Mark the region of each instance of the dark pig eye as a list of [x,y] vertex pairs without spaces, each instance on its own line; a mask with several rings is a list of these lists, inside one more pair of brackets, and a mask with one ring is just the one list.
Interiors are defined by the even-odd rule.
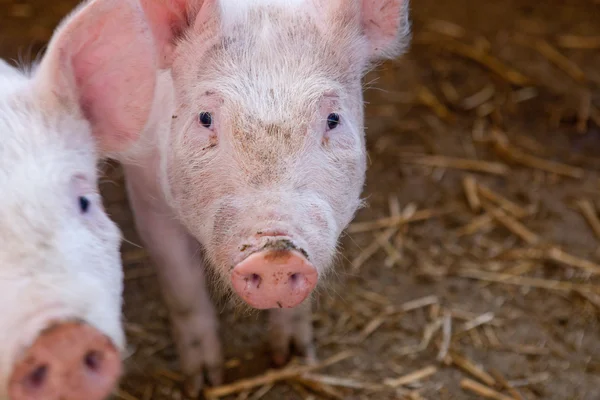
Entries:
[[211,113],[207,112],[200,112],[198,118],[201,125],[206,128],[210,128],[212,125],[212,117]]
[[81,213],[83,214],[87,213],[91,205],[91,203],[89,199],[83,196],[80,196],[78,200],[79,200],[79,205]]
[[331,130],[336,128],[340,123],[340,118],[339,114],[335,113],[330,113],[327,119],[327,128]]

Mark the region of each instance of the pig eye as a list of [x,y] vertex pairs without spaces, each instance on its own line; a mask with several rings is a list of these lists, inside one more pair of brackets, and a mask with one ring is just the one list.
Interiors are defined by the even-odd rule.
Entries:
[[206,128],[210,128],[212,125],[212,115],[208,112],[200,112],[198,118],[199,121],[202,126]]
[[340,118],[339,114],[335,113],[330,113],[327,119],[327,126],[329,130],[335,129],[340,123]]
[[91,207],[91,202],[87,197],[81,196],[78,198],[79,206],[80,210],[82,214],[84,214],[88,212],[90,207]]

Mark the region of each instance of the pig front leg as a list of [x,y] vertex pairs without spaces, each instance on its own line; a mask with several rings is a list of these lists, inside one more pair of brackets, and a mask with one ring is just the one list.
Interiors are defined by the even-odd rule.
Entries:
[[290,355],[290,350],[292,346],[300,356],[304,356],[309,363],[316,362],[316,357],[315,348],[313,342],[312,311],[311,306],[311,302],[308,298],[304,303],[295,308],[289,309],[273,309],[269,311],[269,342],[272,354],[273,361],[277,366],[281,366],[289,361]]
[[210,384],[217,385],[222,382],[223,363],[221,345],[218,333],[218,322],[214,308],[205,286],[205,273],[199,254],[199,245],[174,218],[164,203],[160,199],[159,193],[154,193],[141,183],[144,179],[138,179],[136,172],[126,171],[129,200],[135,215],[137,229],[148,251],[156,265],[157,273],[163,296],[169,310],[173,333],[183,373],[188,377],[187,390],[193,398],[203,386],[205,370]]

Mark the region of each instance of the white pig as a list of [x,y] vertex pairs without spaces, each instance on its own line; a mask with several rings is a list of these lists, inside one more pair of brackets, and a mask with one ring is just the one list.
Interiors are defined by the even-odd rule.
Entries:
[[141,237],[154,258],[170,314],[183,370],[191,379],[192,390],[201,386],[205,367],[212,383],[219,383],[222,361],[215,313],[205,290],[205,272],[200,254],[212,265],[217,284],[237,300],[259,309],[272,309],[270,316],[270,342],[276,363],[286,362],[292,342],[304,354],[313,358],[310,301],[304,301],[332,268],[339,237],[358,209],[365,177],[366,155],[363,121],[362,77],[375,62],[402,54],[409,40],[408,0],[141,0],[160,48],[162,67],[171,69],[161,75],[161,87],[173,86],[173,93],[163,92],[161,116],[156,114],[136,152],[127,154],[126,175],[129,195]]
[[150,113],[155,87],[156,59],[154,40],[138,0],[97,0],[82,4],[59,25],[40,64],[30,72],[21,71],[0,60],[0,399],[21,400],[102,400],[113,390],[121,374],[121,356],[125,341],[121,317],[123,277],[120,254],[121,232],[105,213],[98,190],[97,162],[99,153],[122,152],[142,131]]

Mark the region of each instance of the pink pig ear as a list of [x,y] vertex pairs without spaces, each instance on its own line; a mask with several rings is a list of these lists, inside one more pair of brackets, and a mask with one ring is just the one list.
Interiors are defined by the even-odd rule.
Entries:
[[176,40],[183,34],[186,29],[200,25],[201,19],[208,18],[208,14],[216,3],[216,0],[140,0],[150,24],[159,49],[160,63],[160,68],[168,68],[172,62],[174,49],[176,45]]
[[82,115],[89,121],[100,151],[106,154],[123,150],[139,137],[149,117],[155,91],[156,77],[156,56],[153,38],[138,0],[93,0],[78,8],[57,28],[35,78],[41,95],[50,95],[50,99],[65,107],[79,109]]
[[172,60],[172,55],[175,45],[175,41],[189,25],[189,20],[188,13],[192,3],[201,2],[201,0],[140,0],[146,14],[158,47],[158,51],[160,59],[159,63],[161,68],[165,68],[169,66]]
[[[409,5],[409,0],[314,0],[320,15],[329,19],[333,18],[345,22],[358,23],[369,44],[368,52],[368,58],[373,61],[396,57],[403,53],[410,40]],[[326,21],[326,26],[330,26],[330,21]]]
[[371,59],[395,58],[404,52],[410,39],[409,4],[409,0],[360,0],[362,4],[361,22],[363,30],[371,45]]

